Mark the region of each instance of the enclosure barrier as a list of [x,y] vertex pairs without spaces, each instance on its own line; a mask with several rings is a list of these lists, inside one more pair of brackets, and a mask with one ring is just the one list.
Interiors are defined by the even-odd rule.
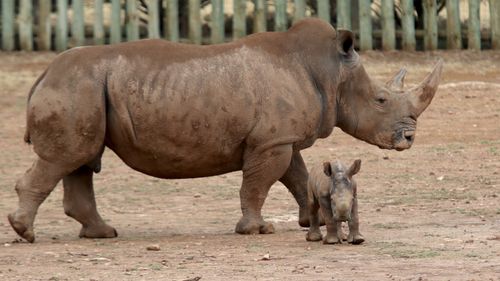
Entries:
[[[307,16],[318,17],[330,22],[338,28],[353,29],[357,36],[360,50],[368,50],[379,48],[386,50],[402,49],[408,51],[418,50],[455,49],[466,48],[476,50],[487,48],[500,49],[500,0],[489,0],[490,28],[482,31],[480,27],[480,0],[471,0],[467,2],[469,12],[466,26],[461,24],[459,6],[460,0],[446,0],[446,30],[438,29],[439,21],[437,0],[422,0],[423,10],[423,28],[418,29],[415,24],[416,14],[413,0],[379,0],[377,5],[381,29],[376,29],[374,23],[374,1],[370,0],[314,0],[310,1],[302,0],[252,0],[225,0],[232,3],[231,19],[225,21],[224,0],[86,0],[72,0],[69,6],[67,0],[0,0],[1,49],[7,51],[18,50],[51,50],[62,51],[74,46],[110,44],[147,38],[162,38],[176,42],[180,41],[201,44],[219,43],[243,37],[249,33],[268,31],[284,31],[293,23]],[[202,4],[211,6],[210,21],[204,23],[201,16]],[[91,25],[85,23],[84,9],[90,9],[94,11]],[[109,24],[105,25],[103,9],[105,5],[110,9]],[[181,22],[179,14],[186,14],[187,21]],[[253,14],[248,14],[249,1],[253,6]],[[311,7],[306,4],[315,2],[315,8],[311,13]],[[336,11],[332,14],[332,2]],[[399,16],[397,25],[395,15]],[[442,40],[447,44],[439,44]]]

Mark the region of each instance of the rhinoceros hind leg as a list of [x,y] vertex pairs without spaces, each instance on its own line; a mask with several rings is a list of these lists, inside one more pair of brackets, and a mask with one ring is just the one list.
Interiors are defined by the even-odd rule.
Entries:
[[289,165],[292,153],[292,147],[287,145],[272,148],[260,153],[249,152],[245,156],[243,171],[243,179],[242,186],[240,190],[240,194],[241,206],[243,215],[236,227],[235,232],[242,234],[265,234],[274,233],[274,228],[271,223],[264,222],[261,214],[261,210],[270,187],[285,173]]
[[69,172],[70,168],[50,163],[38,157],[34,162],[31,168],[27,170],[21,179],[17,183],[15,188],[19,198],[18,209],[14,212],[8,215],[9,222],[13,228],[18,234],[29,242],[34,242],[35,238],[33,227],[34,220],[38,209],[40,205],[46,198],[65,174]]
[[64,193],[63,202],[65,213],[82,224],[82,228],[79,236],[87,238],[113,238],[117,236],[117,233],[115,229],[105,223],[97,211],[93,187],[93,168],[86,165],[79,168],[63,178]]
[[307,188],[308,172],[302,157],[299,151],[294,151],[292,157],[290,164],[284,175],[278,180],[283,183],[292,194],[297,202],[299,206],[299,224],[304,227],[309,226],[309,215],[307,203]]

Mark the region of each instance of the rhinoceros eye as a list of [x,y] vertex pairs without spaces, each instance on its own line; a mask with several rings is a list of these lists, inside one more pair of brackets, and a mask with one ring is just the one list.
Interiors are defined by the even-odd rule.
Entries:
[[387,100],[388,99],[381,97],[377,97],[379,98],[376,98],[377,103],[381,104],[385,104]]

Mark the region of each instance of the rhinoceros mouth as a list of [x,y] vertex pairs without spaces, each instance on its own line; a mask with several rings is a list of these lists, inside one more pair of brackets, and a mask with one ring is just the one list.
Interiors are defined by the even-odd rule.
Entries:
[[408,129],[404,129],[398,130],[393,138],[393,149],[400,151],[407,149],[408,149],[412,146],[414,139],[415,134],[415,130],[413,129]]

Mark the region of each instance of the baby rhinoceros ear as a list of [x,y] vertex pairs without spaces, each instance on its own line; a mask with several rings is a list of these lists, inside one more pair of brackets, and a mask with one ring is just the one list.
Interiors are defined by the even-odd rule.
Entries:
[[325,162],[323,163],[324,173],[329,177],[333,176],[332,175],[332,170],[330,162]]
[[360,171],[361,164],[361,160],[359,159],[358,159],[354,161],[354,162],[348,170],[347,173],[348,176],[351,177],[356,174]]

